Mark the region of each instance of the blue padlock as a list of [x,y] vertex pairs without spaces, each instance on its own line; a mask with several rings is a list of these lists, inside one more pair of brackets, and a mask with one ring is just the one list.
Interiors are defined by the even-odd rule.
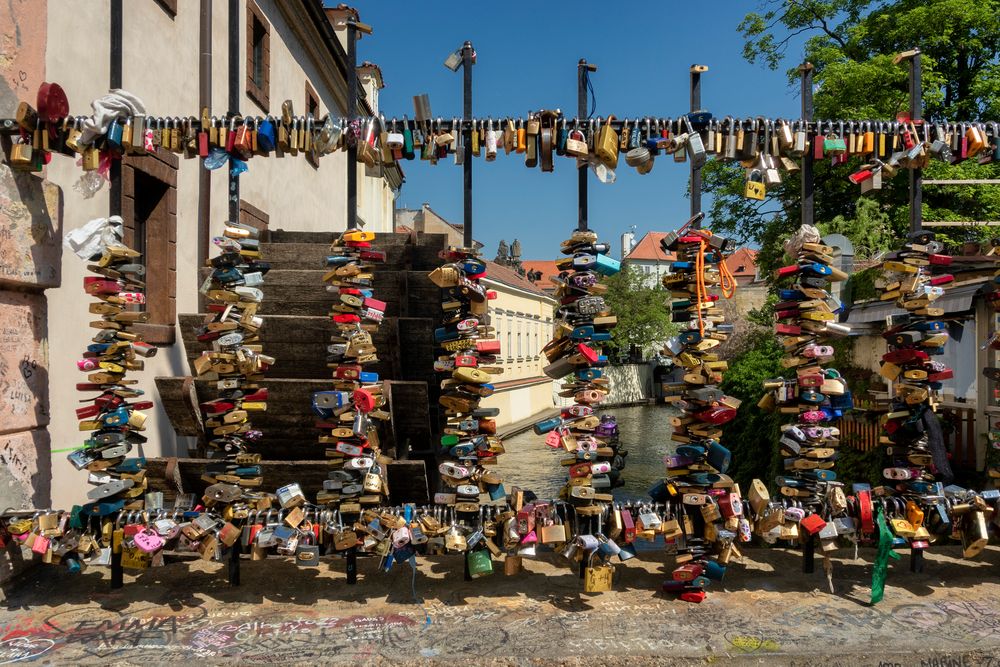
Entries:
[[378,373],[370,371],[364,371],[360,373],[359,380],[362,384],[373,384],[379,382],[379,377]]
[[274,150],[276,143],[276,128],[273,122],[269,120],[264,120],[257,125],[257,146],[260,151],[266,153]]
[[684,444],[686,445],[681,445],[676,448],[676,454],[679,456],[699,459],[706,455],[706,448],[698,445]]
[[717,581],[722,581],[725,575],[726,567],[715,561],[709,560],[704,563],[704,574],[710,579]]
[[621,269],[621,265],[619,261],[606,255],[597,255],[593,268],[596,272],[606,276],[616,275]]
[[725,473],[728,469],[731,462],[731,452],[719,443],[713,440],[709,446],[707,456],[708,462],[721,473]]
[[671,497],[666,481],[663,480],[659,480],[648,490],[648,494],[654,502],[663,502],[667,500]]
[[506,492],[503,483],[497,483],[499,484],[487,485],[487,491],[491,500],[496,501],[503,500],[506,496]]
[[548,419],[540,421],[533,425],[533,430],[536,435],[542,435],[547,433],[558,427],[562,423],[562,419],[559,417],[553,417]]

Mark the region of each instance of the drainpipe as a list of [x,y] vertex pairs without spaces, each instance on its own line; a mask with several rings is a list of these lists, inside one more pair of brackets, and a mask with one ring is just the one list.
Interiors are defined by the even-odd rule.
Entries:
[[[200,0],[199,87],[199,109],[208,108],[211,117],[212,92],[212,0]],[[211,200],[211,172],[200,167],[198,191],[199,200],[198,215],[197,253],[198,259],[196,273],[203,266],[208,257],[210,240]],[[200,283],[200,277],[196,276],[196,283]]]

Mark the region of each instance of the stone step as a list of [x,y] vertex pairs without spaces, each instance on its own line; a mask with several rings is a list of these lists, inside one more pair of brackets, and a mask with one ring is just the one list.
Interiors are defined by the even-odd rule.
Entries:
[[[331,307],[337,300],[337,295],[326,290],[326,284],[322,280],[325,270],[309,269],[276,269],[268,272],[261,288],[264,296],[258,311],[262,315],[284,315],[325,316],[331,312]],[[427,271],[378,271],[375,275],[373,288],[374,298],[387,303],[386,318],[398,316],[440,318],[440,312],[441,290],[427,278]],[[201,281],[210,276],[211,268],[201,268]]]
[[[284,269],[324,269],[326,257],[332,254],[328,244],[312,243],[290,243],[262,243],[260,249],[262,260],[270,264],[272,271]],[[409,255],[414,246],[406,245],[391,245],[377,248],[386,253],[386,263],[376,265],[376,271],[379,275],[384,271],[406,270],[409,265]]]
[[[264,353],[276,358],[276,363],[268,372],[268,376],[290,378],[330,378],[333,371],[326,365],[326,350],[334,325],[327,316],[263,315],[264,323],[261,329],[261,343]],[[372,338],[380,361],[371,365],[371,369],[386,379],[424,380],[432,370],[435,348],[432,338],[435,321],[428,318],[386,318]],[[193,331],[205,321],[205,315],[185,314],[178,317],[187,357],[190,362],[212,347],[211,342],[198,341]],[[400,321],[405,321],[406,339],[401,341],[398,331]],[[403,358],[407,360],[404,368]]]
[[[261,443],[252,449],[268,460],[304,459],[315,460],[324,459],[326,446],[317,442],[320,432],[315,425],[317,418],[311,407],[312,393],[331,389],[330,379],[268,378],[260,384],[268,389],[267,411],[249,413],[250,422],[264,433]],[[430,427],[426,411],[406,409],[419,401],[426,402],[427,388],[424,382],[397,382],[388,381],[385,385],[393,420],[381,429],[383,450],[396,452],[396,458],[404,457],[411,451],[427,451],[430,446]],[[203,436],[200,413],[197,409],[199,403],[217,398],[218,393],[213,382],[194,379],[189,386],[185,377],[156,377],[155,381],[161,403],[178,435],[196,437]]]
[[[290,483],[297,482],[310,501],[314,501],[316,495],[322,488],[323,480],[328,478],[331,467],[326,461],[276,460],[261,462],[263,482],[262,489],[271,492]],[[407,460],[390,463],[386,469],[389,492],[389,502],[392,506],[407,503],[425,504],[429,501],[426,465],[423,460]],[[213,462],[209,459],[178,458],[175,462],[184,492],[202,495],[208,484],[200,478],[206,465]],[[147,459],[147,473],[151,490],[164,492],[165,500],[172,502],[177,490],[173,480],[166,480],[167,458]]]

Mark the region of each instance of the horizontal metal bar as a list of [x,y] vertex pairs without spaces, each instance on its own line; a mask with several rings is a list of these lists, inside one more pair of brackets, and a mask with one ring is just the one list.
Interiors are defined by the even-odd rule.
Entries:
[[[786,122],[797,128],[805,128],[808,133],[849,131],[852,127],[859,132],[864,130],[863,125],[868,124],[873,132],[892,133],[900,126],[896,121],[880,120],[845,119],[805,121],[794,119],[755,117],[739,118],[714,116],[711,122],[716,130],[725,131],[740,129],[749,130],[757,124],[762,133],[766,126]],[[508,116],[472,118],[468,120],[457,118],[438,118],[420,122],[404,117],[400,119],[379,116],[386,129],[419,128],[425,130],[451,131],[461,129],[473,129],[486,130],[492,123],[495,130],[502,130],[508,121],[524,126],[529,118]],[[620,131],[623,126],[635,127],[637,123],[643,128],[648,124],[653,128],[666,128],[678,132],[684,131],[683,116],[673,117],[644,116],[640,117],[616,119],[610,122],[613,128]],[[147,114],[147,120],[181,123],[197,130],[201,129],[200,114],[187,116],[155,116]],[[602,119],[558,118],[555,123],[559,127],[576,127],[587,128],[607,125],[609,121]],[[975,123],[965,122],[980,126],[986,135],[993,137],[1000,135],[1000,121],[985,121]],[[279,122],[275,116],[234,116],[219,117],[216,125],[246,118],[259,122],[267,120]],[[13,118],[1,118],[0,123],[0,134],[16,134],[22,131]],[[311,122],[317,130],[328,116],[316,119],[309,115],[293,117],[293,121],[305,124]],[[920,127],[927,127],[927,134],[933,133],[939,126],[950,129],[963,123],[937,123],[926,121]],[[88,116],[69,116],[82,121]],[[64,119],[59,119],[53,123],[58,126]],[[348,119],[334,117],[334,121]],[[360,117],[362,122],[370,118]]]
[[932,222],[924,221],[923,226],[928,227],[932,226],[937,227],[954,227],[977,226],[984,226],[989,227],[1000,226],[1000,221],[942,221]]
[[1000,185],[1000,179],[923,179],[923,185]]

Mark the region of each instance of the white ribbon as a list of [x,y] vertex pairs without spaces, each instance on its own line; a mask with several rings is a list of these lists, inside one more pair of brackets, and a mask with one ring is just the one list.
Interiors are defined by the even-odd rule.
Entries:
[[113,244],[120,244],[124,235],[123,219],[119,216],[112,216],[108,218],[95,218],[84,225],[67,233],[64,238],[63,245],[82,259],[86,260],[96,255],[101,255],[106,247]]

